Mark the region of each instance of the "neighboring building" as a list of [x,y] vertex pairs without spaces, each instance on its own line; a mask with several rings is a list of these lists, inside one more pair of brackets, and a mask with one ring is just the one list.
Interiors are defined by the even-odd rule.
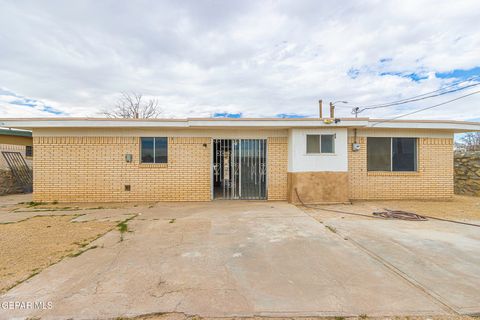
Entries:
[[30,167],[32,166],[33,152],[33,142],[32,135],[31,131],[6,129],[0,128],[0,170],[8,169],[8,166],[1,152],[4,151],[9,151],[20,152],[25,159],[27,163]]
[[305,203],[345,202],[357,199],[445,199],[453,196],[453,154],[454,132],[480,131],[480,123],[469,122],[404,120],[386,121],[364,118],[341,119],[85,119],[64,118],[60,119],[0,119],[0,126],[32,130],[34,151],[34,201],[41,201],[208,201],[214,199],[258,199],[298,201],[297,193]]
[[4,129],[0,128],[0,195],[16,193],[25,191],[20,182],[11,171],[3,155],[2,151],[19,152],[26,161],[28,166],[32,167],[33,146],[32,133],[29,131]]

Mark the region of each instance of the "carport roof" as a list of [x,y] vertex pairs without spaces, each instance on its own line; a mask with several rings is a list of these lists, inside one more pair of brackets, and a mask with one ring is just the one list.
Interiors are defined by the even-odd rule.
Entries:
[[31,137],[32,137],[32,135],[31,131],[19,130],[8,129],[4,129],[0,128],[0,135],[14,136]]
[[142,128],[232,128],[230,127],[240,128],[244,127],[269,128],[307,128],[330,127],[369,128],[416,129],[447,130],[457,132],[480,131],[480,122],[473,122],[446,120],[397,120],[362,118],[338,118],[334,119],[326,118],[309,118],[291,119],[269,118],[241,118],[237,119],[225,118],[195,118],[173,119],[123,119],[101,118],[10,118],[8,119],[0,119],[0,126],[3,127],[23,129],[48,128]]

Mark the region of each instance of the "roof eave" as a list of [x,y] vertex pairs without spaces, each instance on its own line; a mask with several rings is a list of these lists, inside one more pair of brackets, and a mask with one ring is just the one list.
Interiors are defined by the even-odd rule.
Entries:
[[369,128],[399,129],[413,129],[436,130],[445,130],[452,131],[456,133],[469,132],[480,131],[480,123],[470,122],[463,122],[453,121],[449,122],[445,121],[441,121],[437,122],[433,121],[390,121],[374,120],[370,120],[367,126]]
[[0,127],[4,127],[31,130],[41,128],[170,128],[174,129],[191,128],[255,128],[276,129],[299,128],[314,128],[329,127],[405,129],[447,130],[455,132],[461,132],[480,131],[480,122],[451,121],[441,120],[436,121],[430,120],[394,120],[359,118],[353,118],[331,119],[310,118],[296,119],[273,119],[269,118],[263,119],[246,118],[236,119],[212,119],[208,118],[174,119],[131,119],[57,118],[29,119],[26,118],[22,119],[0,119]]
[[50,128],[181,128],[228,128],[232,127],[239,128],[250,128],[254,127],[273,128],[316,127],[365,127],[369,122],[365,119],[343,119],[337,122],[330,119],[315,119],[310,119],[228,119],[183,119],[179,120],[165,119],[158,119],[154,121],[150,119],[145,120],[133,119],[129,120],[123,119],[65,119],[8,119],[0,120],[0,126],[25,129]]

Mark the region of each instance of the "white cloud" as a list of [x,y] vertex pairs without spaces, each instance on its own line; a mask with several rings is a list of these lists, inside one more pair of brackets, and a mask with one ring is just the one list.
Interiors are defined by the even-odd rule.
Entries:
[[[93,116],[114,101],[120,91],[137,91],[160,99],[167,117],[208,116],[216,112],[241,113],[245,116],[270,116],[282,113],[316,115],[318,98],[326,101],[347,100],[354,104],[369,104],[394,100],[434,90],[451,80],[435,78],[435,73],[478,67],[480,54],[480,4],[477,0],[448,1],[271,1],[110,1],[53,2],[14,1],[1,3],[0,15],[0,86],[53,107],[70,116]],[[416,114],[414,118],[457,119],[480,119],[480,94],[437,109]],[[43,107],[29,108],[11,104],[8,95],[0,97],[0,117],[51,116]],[[364,115],[375,117],[389,117],[448,99],[444,97],[402,108],[377,110]],[[429,77],[419,82],[396,75],[381,76],[381,73],[414,73]],[[338,108],[338,116],[349,116],[350,109]],[[349,70],[359,70],[355,79],[348,76]]]

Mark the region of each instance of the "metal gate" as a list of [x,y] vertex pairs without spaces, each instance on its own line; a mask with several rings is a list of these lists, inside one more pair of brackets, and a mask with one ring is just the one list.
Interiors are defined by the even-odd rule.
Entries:
[[266,164],[267,144],[265,139],[213,139],[213,199],[266,199]]
[[23,192],[27,193],[32,192],[33,188],[33,179],[32,172],[25,160],[20,152],[12,152],[2,151],[2,154],[6,161],[15,179],[15,181],[23,190]]

